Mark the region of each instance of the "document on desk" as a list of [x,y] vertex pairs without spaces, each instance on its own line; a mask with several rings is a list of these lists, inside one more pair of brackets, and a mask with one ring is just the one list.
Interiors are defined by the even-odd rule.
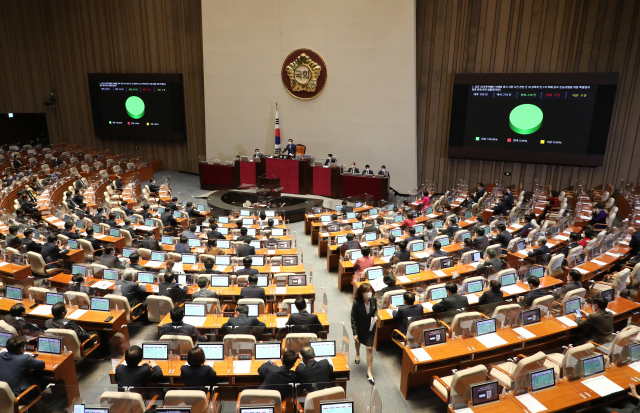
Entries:
[[456,409],[455,408],[454,413],[474,413],[474,411],[469,407],[462,407],[464,408]]
[[157,285],[153,285],[151,286],[152,292],[156,293],[159,292],[159,286]]
[[281,271],[280,266],[273,266],[272,264],[271,268],[271,272],[273,273],[277,273]]
[[226,268],[227,267],[223,265],[220,265],[216,266],[215,270],[218,271],[223,272]]
[[287,294],[287,287],[285,286],[283,287],[276,287],[276,295],[283,295]]
[[330,236],[329,233],[325,232],[321,233],[321,236],[325,237],[329,237]]
[[101,290],[105,290],[109,288],[115,284],[114,282],[102,280],[102,281],[97,282],[91,286],[94,288],[101,289]]
[[390,309],[386,309],[386,310],[389,315],[389,316],[393,317],[393,314],[394,310]]
[[640,372],[640,361],[636,361],[636,362],[629,364],[629,367],[639,372]]
[[274,255],[276,254],[276,250],[274,249],[270,249],[268,250],[267,251],[268,255]]
[[214,361],[206,361],[205,364],[213,368],[214,366]]
[[366,242],[360,242],[361,247],[367,246],[368,248],[369,244]]
[[359,229],[357,230],[353,230],[351,231],[355,234],[361,234],[363,233],[363,229]]
[[432,311],[432,309],[433,305],[429,302],[424,302],[422,303],[421,303],[423,307],[427,309],[428,311]]
[[327,360],[332,367],[334,366],[333,361],[331,357],[315,357],[314,360],[316,360],[318,362],[322,360]]
[[529,393],[526,393],[521,395],[516,396],[519,402],[523,404],[529,411],[531,413],[539,413],[548,409],[543,405]]
[[606,255],[613,257],[618,258],[624,254],[622,254],[609,252],[605,252],[605,256]]
[[438,277],[447,277],[447,274],[441,270],[436,270],[432,272]]
[[478,341],[483,344],[486,348],[490,348],[506,344],[508,343],[496,333],[490,333],[492,334],[487,334],[477,337],[476,336],[477,342]]
[[280,317],[276,318],[276,324],[277,328],[281,329],[286,327],[286,323],[288,320],[288,318],[284,317]]
[[582,385],[583,384],[588,387],[600,396],[603,397],[613,393],[625,391],[624,389],[604,376],[600,375],[600,376],[593,377],[582,381]]
[[185,316],[184,315],[183,320],[184,323],[192,325],[196,327],[201,327],[203,326],[205,322],[207,317],[197,316]]
[[479,298],[477,295],[473,294],[465,295],[466,298],[467,296],[468,303],[471,305],[475,304],[479,302]]
[[520,224],[511,224],[513,225],[509,225],[513,228],[517,230],[521,229],[524,226]]
[[418,258],[428,258],[430,255],[430,253],[426,251],[422,251],[418,252],[414,252],[414,255]]
[[557,317],[556,319],[561,322],[565,325],[569,327],[573,327],[577,326],[577,323],[574,321],[565,316],[560,316],[562,317]]
[[233,363],[233,373],[236,374],[248,374],[250,373],[251,365],[251,360],[234,360]]
[[176,273],[180,273],[184,272],[183,263],[181,262],[176,262],[174,263],[173,272]]
[[145,267],[158,268],[162,266],[163,262],[157,261],[149,261],[144,265]]
[[402,283],[407,283],[412,281],[406,276],[402,275],[397,277],[397,281],[401,282]]
[[432,358],[427,352],[423,347],[419,348],[411,349],[411,351],[418,361],[418,362],[422,362],[430,360],[432,360]]
[[536,337],[537,336],[526,329],[527,328],[521,327],[517,327],[519,328],[514,328],[513,331],[520,336],[525,337],[523,338],[528,339]]
[[40,305],[34,309],[30,312],[29,311],[29,315],[41,315],[46,316],[51,315],[51,311],[52,305]]
[[75,320],[79,319],[81,316],[88,312],[88,310],[78,309],[74,311],[74,312],[67,316],[67,318]]
[[438,217],[438,215],[436,214],[428,214],[427,217],[431,219],[434,218]]
[[1,262],[0,265],[0,267],[2,267],[10,264],[7,262]]
[[590,271],[583,269],[579,267],[574,267],[576,268],[572,268],[578,271],[582,274],[586,274],[590,272]]
[[369,282],[372,287],[374,290],[375,291],[379,291],[387,286],[386,285],[384,282],[384,279],[381,277],[374,280],[370,280]]
[[478,265],[479,267],[480,262],[473,262],[471,263],[467,264],[471,266],[472,266],[472,267],[477,269]]
[[509,285],[511,286],[502,287],[501,290],[506,293],[510,295],[513,295],[525,292],[527,291],[516,285]]
[[102,234],[94,234],[94,238],[98,239],[102,239],[106,237],[106,235]]
[[567,236],[557,235],[557,236],[553,238],[558,240],[565,241],[566,241],[570,238]]
[[607,264],[607,263],[597,260],[593,259],[595,260],[591,260],[590,262],[599,266],[606,266]]

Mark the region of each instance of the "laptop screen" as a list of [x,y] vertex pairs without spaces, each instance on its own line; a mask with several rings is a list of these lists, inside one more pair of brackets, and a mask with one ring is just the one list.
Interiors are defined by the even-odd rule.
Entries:
[[372,268],[374,269],[369,269],[367,273],[369,281],[370,280],[374,280],[383,276],[383,268]]
[[155,225],[155,221],[154,223],[153,219],[146,219],[145,222],[145,226],[152,227],[156,226]]
[[354,413],[354,405],[353,401],[337,401],[335,402],[320,402],[320,413]]
[[174,215],[175,218],[182,218],[182,212],[180,211],[174,211],[173,215]]
[[210,279],[210,285],[213,287],[229,287],[229,277],[227,276],[212,275]]
[[513,274],[508,274],[501,276],[501,281],[502,287],[506,287],[507,286],[516,284],[516,275],[512,273]]
[[182,254],[182,263],[184,264],[195,265],[197,260],[197,256],[194,254]]
[[396,307],[405,305],[404,304],[404,301],[403,294],[396,294],[390,296],[390,303],[396,306]]
[[340,236],[336,236],[335,240],[336,244],[340,245],[346,242],[346,240],[347,240],[345,235],[338,235]]
[[290,286],[305,286],[306,284],[306,276],[305,274],[299,275],[295,274],[297,275],[290,275],[288,276],[287,285]]
[[[252,237],[256,236],[256,231],[258,231],[254,228],[247,228],[247,235]],[[254,245],[253,243],[252,245]]]
[[415,229],[415,233],[418,234],[423,232],[424,230],[424,225],[422,224],[417,224],[419,225],[414,225],[413,228]]
[[525,326],[537,323],[541,321],[541,319],[540,308],[533,308],[533,309],[522,311],[520,315],[523,323]]
[[249,245],[253,246],[256,249],[260,249],[261,245],[259,240],[252,240]]
[[354,261],[363,256],[361,250],[354,250],[350,252],[350,258],[353,262]]
[[472,405],[476,406],[495,401],[497,401],[499,397],[498,388],[498,381],[490,381],[471,386],[472,400]]
[[111,228],[110,231],[109,235],[112,237],[120,237],[120,231],[119,229]]
[[212,344],[214,343],[199,343],[196,345],[204,350],[205,356],[207,360],[224,360],[224,345],[221,343]]
[[430,290],[430,300],[438,300],[447,297],[447,291],[445,287],[437,287],[439,288],[434,288]]
[[600,292],[600,294],[603,298],[607,299],[608,302],[610,302],[614,301],[614,290],[612,287],[611,289],[605,290]]
[[81,265],[72,265],[72,275],[74,275],[78,274],[84,277],[86,276],[86,267]]
[[332,340],[327,340],[325,341],[313,341],[308,344],[313,348],[316,357],[336,357],[336,342]]
[[16,300],[22,300],[22,295],[23,291],[22,288],[16,287],[7,286],[5,294],[6,294],[6,298]]
[[61,344],[62,338],[53,338],[49,337],[39,336],[38,339],[38,353],[57,354],[61,354]]
[[364,225],[364,223],[362,222],[354,222],[352,225],[352,229],[354,230],[358,230],[363,229]]
[[252,262],[252,266],[264,266],[264,256],[260,255],[254,255],[256,256],[251,256]]
[[493,319],[481,320],[476,321],[476,336],[481,336],[486,334],[495,333],[496,331],[496,319],[491,318]]
[[396,251],[396,247],[394,246],[388,246],[383,248],[383,256],[385,257],[394,255]]
[[541,390],[555,386],[555,373],[553,368],[547,368],[534,371],[530,373],[531,391],[537,391]]
[[298,265],[298,256],[296,255],[285,255],[287,256],[282,256],[282,265],[285,266],[293,266]]
[[258,406],[244,407],[240,406],[239,411],[239,413],[274,413],[274,407],[270,406]]
[[268,276],[266,275],[259,275],[258,277],[257,286],[260,287],[267,287],[268,285]]
[[255,360],[269,360],[280,359],[281,347],[281,342],[270,342],[266,343],[255,343]]
[[108,298],[102,298],[92,297],[90,302],[90,306],[91,310],[96,311],[109,311],[110,309],[110,299]]
[[188,241],[188,246],[191,247],[200,247],[201,245],[201,240],[198,238],[189,238]]
[[433,227],[436,229],[438,229],[442,228],[443,224],[443,222],[441,221],[436,221],[433,223]]
[[151,253],[150,261],[164,261],[164,258],[165,256],[163,252],[159,252],[155,251]]
[[155,281],[155,275],[154,273],[144,272],[138,272],[137,277],[138,281],[145,284],[153,284]]
[[544,277],[544,267],[538,266],[534,266],[536,267],[531,267],[528,271],[528,276],[534,276],[538,278]]
[[522,240],[517,242],[517,248],[516,248],[518,251],[526,249],[526,241]]
[[445,327],[437,327],[439,328],[428,329],[424,330],[423,333],[424,345],[429,346],[437,344],[442,344],[446,343],[447,335]]
[[440,241],[441,247],[445,247],[450,245],[450,241],[449,238],[442,238],[437,240],[439,243]]
[[215,265],[218,266],[229,266],[231,261],[230,260],[231,257],[226,255],[217,255],[219,256],[215,256]]
[[47,292],[46,295],[46,304],[49,305],[53,305],[59,302],[64,302],[64,295],[55,293]]
[[253,317],[258,317],[259,313],[259,304],[247,304],[248,310],[248,316]]
[[266,210],[264,211],[266,216],[269,217],[275,217],[275,211],[273,210]]
[[204,303],[185,303],[184,306],[184,312],[185,316],[205,317],[206,315],[206,304]]
[[320,217],[320,221],[324,223],[329,222],[331,222],[331,216],[329,215],[323,215]]
[[[290,306],[289,304],[290,312],[291,314],[295,314],[299,313],[299,312],[296,306],[292,304]],[[313,304],[309,301],[306,301],[306,310],[310,315],[312,312],[311,306]]]
[[103,279],[108,280],[118,280],[119,276],[119,272],[117,270],[109,269],[104,269],[103,272]]
[[229,218],[225,216],[219,216],[217,220],[218,223],[227,224],[229,223]]
[[6,345],[7,341],[14,335],[12,333],[0,332],[0,347],[6,347]]
[[76,249],[78,249],[78,241],[76,240],[69,239],[67,242],[68,247],[75,250]]
[[131,254],[132,254],[137,251],[136,250],[131,248],[123,248],[123,257],[125,258],[129,258]]
[[242,221],[243,225],[253,225],[254,223],[254,219],[252,218],[243,218]]
[[579,298],[574,298],[576,299],[572,299],[565,301],[564,306],[564,311],[565,315],[574,314],[575,312],[580,310],[581,306],[581,299]]
[[581,359],[583,370],[583,377],[587,377],[602,373],[604,372],[604,360],[603,355],[597,355],[588,357]]
[[241,210],[240,212],[240,216],[250,216],[250,211],[248,210]]
[[168,343],[159,343],[142,343],[143,359],[154,360],[168,360]]
[[356,213],[354,212],[348,212],[346,215],[346,219],[351,220],[351,219],[355,219],[356,217]]
[[200,211],[205,211],[205,205],[199,204],[198,203],[197,208]]
[[172,245],[174,241],[174,237],[170,236],[162,236],[161,243],[165,245]]
[[272,228],[272,236],[284,236],[284,229],[282,228]]
[[419,252],[424,250],[425,248],[425,243],[422,241],[416,241],[418,242],[413,242],[411,245],[411,251],[414,252]]
[[375,241],[377,238],[377,234],[374,232],[367,232],[369,233],[365,233],[364,238],[365,236],[365,241],[368,242]]
[[416,274],[420,272],[420,264],[416,263],[412,263],[410,264],[406,264],[405,267],[405,275],[409,275]]
[[229,249],[230,247],[230,240],[217,240],[216,244],[219,248],[224,249]]
[[631,362],[634,362],[640,360],[640,344],[632,344],[630,347],[630,352]]
[[481,280],[476,280],[478,281],[473,281],[466,283],[466,294],[470,294],[482,291],[483,289],[483,281]]

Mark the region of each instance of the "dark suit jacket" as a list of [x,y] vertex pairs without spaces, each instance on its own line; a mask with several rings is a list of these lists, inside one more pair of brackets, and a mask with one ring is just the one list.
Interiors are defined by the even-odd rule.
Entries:
[[151,183],[147,186],[149,186],[149,191],[153,193],[158,193],[161,187],[155,184],[151,184]]
[[512,238],[511,234],[507,231],[503,231],[503,232],[497,235],[494,239],[494,240],[502,245],[502,248],[507,248],[508,245]]
[[95,251],[96,251],[102,248],[102,247],[99,241],[92,236],[88,236],[84,239],[90,242],[94,250]]
[[640,231],[636,231],[632,236],[629,242],[629,247],[631,248],[630,255],[631,256],[633,256],[640,252]]
[[613,314],[605,310],[602,310],[588,315],[587,319],[581,318],[577,318],[576,321],[579,327],[587,331],[595,342],[599,344],[609,343],[613,338]]
[[241,268],[236,271],[237,276],[238,275],[244,275],[259,274],[259,272],[257,269],[251,268]]
[[255,249],[254,247],[248,244],[242,244],[236,248],[236,256],[240,257],[251,256],[249,255],[254,255],[256,254]]
[[490,289],[488,290],[483,292],[483,293],[479,298],[478,304],[480,304],[480,305],[503,301],[504,297],[502,291],[494,292],[494,291]]
[[453,224],[451,225],[450,225],[446,228],[444,230],[440,231],[441,234],[446,235],[450,238],[453,239],[456,232],[460,230],[459,226],[457,224]]
[[500,202],[498,205],[493,208],[493,211],[494,215],[500,215],[504,214],[507,210],[507,206],[506,205],[504,202]]
[[363,169],[362,175],[374,175],[374,174],[373,170],[369,169],[365,169],[364,171]]
[[528,254],[529,257],[533,257],[540,256],[546,254],[550,254],[550,249],[545,245],[544,245],[537,248],[530,252]]
[[21,244],[21,240],[20,239],[17,235],[12,234],[8,234],[5,236],[4,245],[5,247],[9,247],[13,245],[17,245]]
[[296,156],[296,145],[292,143],[291,144],[287,144],[287,145],[282,152],[282,154],[288,153],[288,154]]
[[562,252],[562,254],[566,257],[567,257],[570,250],[579,246],[580,246],[578,242],[571,242],[567,247],[566,246]]
[[347,170],[347,172],[354,173],[360,173],[359,168],[355,167],[356,168],[349,167]]
[[0,381],[6,382],[16,396],[20,394],[32,385],[27,376],[31,370],[42,371],[45,366],[45,362],[41,359],[34,358],[30,355],[25,354],[17,355],[5,351],[0,357]]
[[47,242],[43,245],[41,253],[42,256],[46,263],[47,262],[56,261],[62,259],[61,255],[67,255],[68,251],[63,252],[56,244]]
[[124,266],[116,256],[112,255],[103,254],[100,258],[100,264],[106,266],[110,268],[124,269]]
[[30,238],[23,238],[21,242],[21,245],[25,247],[27,251],[40,253],[42,247],[32,239]]
[[150,249],[152,251],[160,251],[163,249],[162,248],[156,239],[149,237],[145,237],[142,241],[142,248]]
[[108,225],[112,228],[116,228],[117,226],[117,224],[115,220],[107,219],[106,218],[105,223]]
[[324,165],[328,165],[332,163],[336,163],[336,158],[334,157],[330,157],[332,158],[327,158],[325,161]]
[[496,272],[501,270],[501,262],[500,258],[496,257],[495,258],[489,259],[484,261],[484,263],[478,265],[477,269],[480,270],[487,267],[492,267]]
[[[250,317],[244,314],[240,314],[239,316],[235,317],[230,317],[227,322],[222,325],[221,328],[222,330],[229,331],[228,327],[265,327],[266,325],[255,317]],[[245,331],[241,333],[246,333]]]
[[385,171],[380,170],[378,173],[378,175],[382,175],[388,177],[390,177],[390,173],[389,172],[385,170]]
[[[344,205],[342,208],[341,212],[344,214],[348,213],[349,212],[353,212],[353,207],[348,205]],[[357,169],[356,167],[356,172],[358,172]]]
[[409,323],[408,318],[419,317],[423,315],[423,306],[419,304],[415,304],[413,305],[407,305],[398,307],[398,309],[393,311],[393,320],[401,322],[399,330],[406,336]]
[[161,220],[163,224],[163,226],[168,226],[177,227],[177,221],[175,217],[171,214],[165,212],[161,214]]
[[160,367],[156,365],[152,369],[146,364],[136,366],[122,365],[116,366],[115,375],[115,379],[118,385],[118,390],[123,392],[123,387],[146,387],[147,383],[156,382],[162,379],[163,373]]
[[213,368],[207,365],[197,366],[191,366],[187,364],[181,367],[181,378],[187,388],[207,386],[214,385],[216,382],[217,376]]
[[294,333],[316,333],[323,330],[323,328],[319,320],[317,315],[308,313],[305,309],[296,314],[291,314],[286,324],[293,326],[292,331]]
[[582,283],[578,281],[569,281],[569,282],[554,292],[554,296],[557,300],[565,296],[568,292],[573,290],[575,289],[582,288]]
[[393,260],[398,262],[409,261],[411,257],[411,254],[409,250],[405,249],[406,250],[399,250],[395,252],[393,256]]
[[452,310],[465,308],[469,306],[468,300],[466,296],[462,296],[457,294],[453,294],[447,297],[446,297],[439,302],[433,306],[433,312],[442,311],[448,311]]
[[302,384],[302,390],[309,392],[321,390],[329,386],[328,382],[333,371],[333,367],[328,360],[321,360],[317,361],[313,359],[307,362],[306,365],[302,362],[299,363],[295,371],[298,382]]
[[485,194],[485,189],[483,188],[476,192],[476,197],[475,195],[472,199],[473,202],[477,203],[481,197]]
[[45,323],[45,329],[68,329],[74,331],[81,343],[89,339],[92,336],[82,328],[74,321],[69,319],[59,318],[50,318]]
[[178,253],[190,253],[191,251],[191,249],[187,244],[179,243],[175,245],[175,252]]
[[106,218],[103,214],[99,213],[96,213],[94,216],[94,222],[97,223],[101,223],[105,221],[106,219]]
[[294,383],[297,382],[296,373],[293,371],[288,369],[283,366],[279,367],[273,364],[269,361],[266,361],[258,370],[259,375],[265,379],[258,389],[263,389],[276,390],[280,392],[283,401],[291,392],[291,387],[290,383]]
[[526,293],[523,297],[523,303],[528,307],[530,307],[535,299],[549,295],[549,292],[543,289],[535,289]]
[[190,218],[203,216],[203,215],[200,211],[195,208],[191,207],[187,207],[186,209],[185,207],[185,212],[187,212]]
[[121,210],[128,216],[130,216],[134,214],[136,212],[131,209],[127,207],[121,207]]
[[219,232],[217,231],[212,231],[214,230],[207,232],[207,237],[210,239],[226,239],[226,237]]
[[182,322],[171,322],[164,325],[160,327],[160,335],[185,335],[191,337],[194,343],[198,341],[207,341],[206,336],[200,335],[196,327]]
[[79,234],[78,234],[74,231],[69,231],[71,230],[64,229],[61,233],[71,239],[75,239],[76,240],[81,238]]
[[258,298],[264,300],[266,306],[266,299],[265,288],[261,287],[249,285],[249,286],[241,288],[240,298]]
[[146,286],[140,285],[134,281],[118,280],[115,285],[120,285],[121,287],[122,296],[126,297],[131,307],[132,307],[143,301],[141,298],[146,292]]
[[373,333],[370,329],[371,318],[377,313],[377,301],[376,297],[372,297],[370,300],[369,312],[367,314],[364,301],[356,300],[353,301],[351,312],[351,323],[353,336],[358,335],[361,342],[363,342],[364,338],[374,334],[375,327]]
[[482,236],[476,236],[472,241],[472,248],[484,254],[485,250],[489,246],[489,242],[486,236],[484,235]]

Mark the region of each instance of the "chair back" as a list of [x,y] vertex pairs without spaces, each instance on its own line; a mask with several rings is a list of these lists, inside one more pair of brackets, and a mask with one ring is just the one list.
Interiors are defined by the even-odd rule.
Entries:
[[192,412],[205,412],[205,407],[207,403],[207,396],[205,392],[200,390],[168,390],[164,397],[164,407],[182,407],[186,406],[190,407]]
[[251,304],[258,304],[259,306],[259,310],[258,312],[260,315],[265,314],[265,304],[263,300],[258,298],[243,298],[238,300],[237,304],[239,305],[244,304],[246,305]]
[[78,243],[83,251],[84,257],[86,259],[92,260],[93,258],[94,253],[94,249],[91,243],[88,241],[84,239],[77,239]]
[[81,348],[81,344],[76,334],[76,332],[70,329],[48,329],[44,332],[56,335],[62,338],[62,343],[69,351],[73,353],[74,357],[74,361],[79,361],[82,359]]
[[540,308],[540,313],[541,317],[546,316],[548,312],[552,309],[554,301],[554,296],[550,294],[536,299],[532,303],[531,308]]
[[256,342],[256,338],[252,335],[248,334],[226,334],[223,339],[224,348],[224,352],[225,356],[231,354],[253,354],[254,346]]
[[502,270],[496,273],[489,276],[489,281],[493,280],[497,280],[500,281],[502,276],[513,274],[516,275],[516,270],[512,268]]
[[15,335],[13,336],[17,336],[18,334],[16,329],[5,321],[4,320],[0,320],[0,332],[9,333]]
[[148,317],[149,321],[153,322],[158,323],[169,313],[174,306],[171,298],[164,296],[160,296],[150,295],[147,299],[147,305]]
[[65,291],[64,296],[67,305],[83,306],[87,306],[89,309],[90,303],[90,299],[88,294],[82,292],[70,291]]
[[51,292],[55,292],[54,288],[53,291],[46,288],[40,287],[36,287],[32,286],[27,289],[29,293],[33,295],[34,299],[39,300],[45,301],[46,297],[46,293]]
[[110,309],[115,309],[117,305],[118,310],[123,310],[125,313],[128,325],[131,321],[131,308],[128,299],[124,296],[112,294],[108,294],[104,297],[110,299]]
[[150,259],[151,255],[151,250],[147,248],[138,248],[138,252],[140,255],[141,259]]
[[465,369],[458,370],[453,376],[450,387],[451,390],[449,403],[455,404],[465,402],[467,401],[465,399],[470,400],[470,387],[475,384],[486,380],[488,371],[484,365],[480,364],[479,365]]
[[29,251],[28,250],[27,255],[29,259],[31,269],[33,273],[41,275],[46,276],[47,272],[46,271],[46,264],[40,253]]
[[413,343],[420,345],[424,344],[424,340],[423,331],[428,329],[437,328],[439,324],[437,320],[430,318],[428,319],[420,319],[416,321],[411,322],[408,327],[407,332],[407,343],[404,344],[409,345]]
[[199,302],[206,303],[207,307],[207,313],[212,313],[212,311],[216,308],[220,308],[220,302],[218,298],[212,298],[198,297],[200,298],[195,298],[194,297],[193,302]]
[[617,294],[626,288],[627,282],[629,278],[630,274],[630,268],[626,268],[621,271],[618,272],[615,277],[613,283],[614,292]]
[[471,329],[468,324],[473,324],[473,321],[484,318],[482,314],[478,312],[466,312],[464,313],[456,314],[451,324],[451,332],[457,337],[463,334],[467,334],[471,332]]
[[577,288],[566,293],[561,303],[563,311],[564,311],[564,305],[566,301],[577,298],[577,297],[584,298],[587,292],[585,288]]
[[0,382],[0,413],[13,413],[15,412],[14,408],[15,396],[13,392],[9,386],[6,382]]
[[504,305],[500,305],[495,308],[493,313],[492,318],[496,319],[499,324],[498,327],[505,326],[505,327],[513,325],[519,323],[519,316],[522,309],[519,304],[506,304]]
[[631,325],[626,327],[615,336],[609,348],[609,359],[611,363],[624,362],[629,362],[631,357],[630,346],[637,343],[636,338],[640,331],[640,327]]
[[584,357],[592,355],[596,347],[592,343],[587,343],[582,345],[574,347],[570,347],[565,353],[561,363],[561,375],[565,377],[577,377],[580,373],[582,369],[577,365],[581,364],[578,361]]
[[276,390],[243,390],[238,397],[237,406],[258,405],[268,405],[274,407],[274,413],[282,413],[282,401],[280,392]]
[[291,350],[297,353],[299,353],[302,348],[309,345],[309,342],[318,340],[316,333],[288,333],[285,338],[285,350]]
[[320,411],[320,401],[345,400],[345,391],[343,387],[339,386],[329,388],[308,393],[305,398],[304,407],[304,413],[314,413]]
[[127,247],[131,247],[132,245],[132,237],[128,230],[122,229],[121,228],[120,232],[125,241],[125,246]]
[[544,367],[544,363],[546,359],[546,354],[540,351],[533,355],[520,360],[517,364],[515,369],[512,375],[513,379],[511,390],[525,389],[531,385],[530,380],[530,372]]
[[427,286],[427,287],[424,294],[423,301],[431,300],[430,293],[433,289],[445,287],[446,283],[438,283],[440,284],[435,284]]
[[564,273],[563,267],[562,269],[562,264],[565,258],[563,254],[554,254],[551,258],[548,264],[548,275],[555,278],[561,278]]
[[189,351],[193,348],[193,341],[190,336],[173,334],[165,334],[160,337],[159,341],[165,341],[169,342],[169,353],[177,355],[187,355]]
[[110,406],[110,413],[144,413],[146,410],[143,398],[141,394],[134,392],[113,392],[110,391],[102,393],[100,397],[100,405]]
[[494,255],[498,256],[500,255],[501,249],[501,244],[495,244],[487,247],[484,254],[484,258],[487,259],[489,256],[489,251],[491,250],[495,251],[496,254]]
[[468,230],[464,229],[460,229],[462,230],[458,230],[454,235],[454,243],[460,243],[466,235],[466,234],[470,234]]

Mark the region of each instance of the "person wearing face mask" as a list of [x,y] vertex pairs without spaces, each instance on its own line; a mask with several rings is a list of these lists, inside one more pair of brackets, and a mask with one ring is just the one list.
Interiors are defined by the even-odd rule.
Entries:
[[595,207],[592,218],[589,222],[589,225],[592,226],[596,224],[604,224],[606,223],[607,215],[606,211],[604,210],[605,206],[602,202],[598,202]]
[[296,145],[294,144],[293,143],[292,139],[289,139],[288,142],[287,146],[284,149],[282,153],[284,156],[284,154],[288,154],[292,156],[295,156],[296,154]]
[[356,167],[356,163],[352,161],[351,166],[347,171],[349,173],[359,173],[359,169]]
[[372,170],[370,169],[370,165],[366,164],[368,165],[365,165],[365,169],[363,170],[362,175],[372,175],[374,174]]
[[378,175],[381,175],[386,177],[390,177],[390,173],[386,170],[386,166],[382,164],[381,169],[378,173]]
[[360,345],[364,344],[366,348],[367,373],[367,378],[371,384],[374,384],[374,379],[371,371],[373,359],[373,343],[376,329],[377,307],[377,300],[373,295],[373,288],[369,283],[365,282],[360,285],[356,292],[351,312],[351,322],[355,345],[356,352],[355,363],[360,364]]
[[476,191],[471,198],[471,200],[473,203],[477,203],[481,197],[485,194],[484,184],[482,183],[478,183],[477,189],[477,193]]

